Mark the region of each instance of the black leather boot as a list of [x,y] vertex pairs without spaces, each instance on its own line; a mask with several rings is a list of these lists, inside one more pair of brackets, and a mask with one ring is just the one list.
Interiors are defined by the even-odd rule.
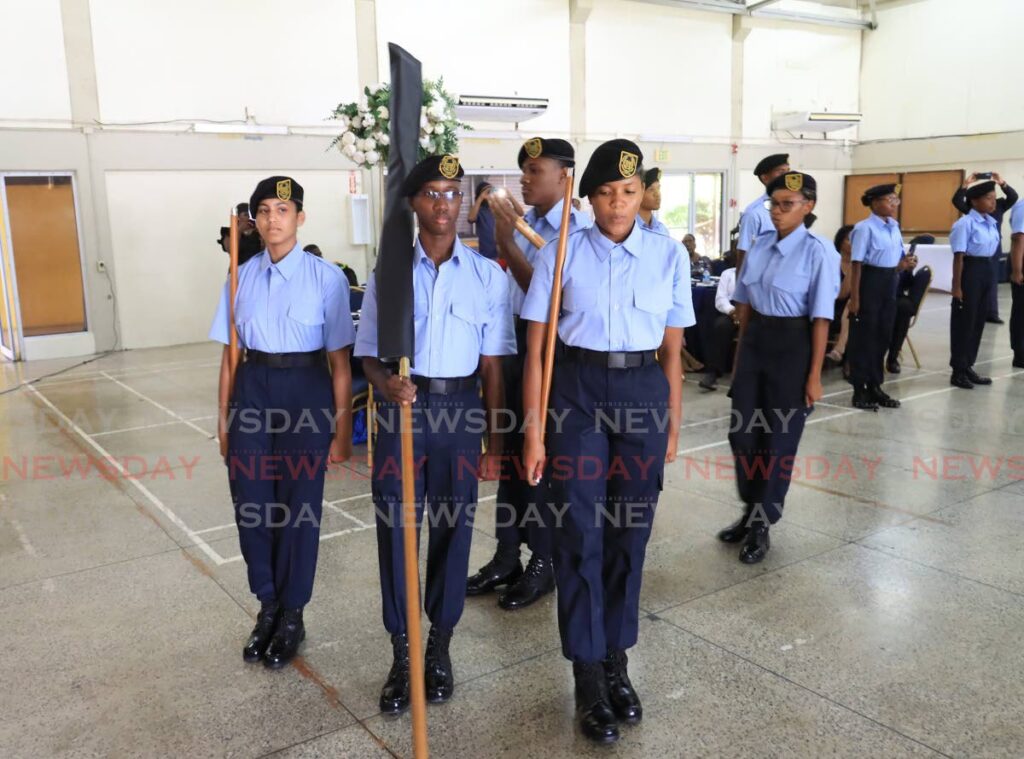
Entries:
[[877,385],[869,386],[868,391],[873,399],[880,407],[887,408],[899,408],[901,404],[899,400],[893,398],[886,393]]
[[770,548],[769,527],[768,523],[760,522],[751,527],[739,556],[740,561],[746,564],[755,564],[762,561]]
[[855,385],[852,403],[853,407],[858,409],[876,411],[878,410],[878,405],[874,398],[873,394],[869,391],[867,387],[863,385]]
[[898,374],[901,372],[901,366],[897,357],[890,354],[889,355],[886,362],[886,369],[889,373]]
[[616,717],[619,721],[630,725],[639,723],[642,719],[643,712],[640,700],[630,681],[627,671],[628,658],[625,651],[612,651],[602,663],[610,702]]
[[735,522],[718,533],[718,539],[723,542],[731,544],[742,542],[749,531],[749,520],[753,510],[748,504],[744,509],[743,515]]
[[974,385],[970,380],[965,372],[961,370],[961,371],[954,370],[951,376],[950,381],[951,385],[963,389],[974,389]]
[[254,627],[243,649],[243,660],[249,663],[255,663],[262,659],[273,635],[280,613],[280,606],[276,601],[262,604]]
[[975,385],[991,385],[993,380],[989,377],[979,376],[973,368],[974,367],[970,367],[965,370],[965,375],[970,382]]
[[409,707],[410,698],[409,675],[409,646],[407,634],[392,635],[393,657],[393,662],[386,681],[379,698],[379,706],[383,714],[392,715],[398,715]]
[[514,550],[506,549],[499,545],[494,557],[476,573],[467,579],[466,596],[476,596],[489,593],[499,586],[513,584],[523,573],[523,568],[520,561],[518,546]]
[[600,662],[594,663],[573,662],[573,669],[575,684],[575,696],[577,720],[584,736],[591,741],[602,744],[612,743],[619,739],[619,731],[615,714],[610,704],[603,666]]
[[452,665],[449,653],[449,646],[453,631],[432,627],[429,634],[426,648],[425,661],[425,680],[427,701],[431,703],[444,703],[453,696],[454,684]]
[[555,583],[551,559],[546,559],[534,554],[529,561],[525,571],[520,578],[499,596],[498,602],[500,607],[507,610],[515,610],[527,607],[555,589]]
[[305,637],[305,631],[303,622],[302,607],[295,609],[286,609],[282,612],[273,636],[267,648],[264,658],[264,665],[271,669],[281,669],[295,657],[301,643]]

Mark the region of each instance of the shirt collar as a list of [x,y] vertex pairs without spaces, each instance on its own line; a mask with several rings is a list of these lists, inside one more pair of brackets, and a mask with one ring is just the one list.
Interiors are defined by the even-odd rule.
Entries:
[[774,248],[784,257],[790,252],[800,247],[803,243],[809,233],[806,227],[801,224],[800,226],[783,239],[776,241]]
[[[419,236],[417,235],[415,246],[415,257],[417,264],[425,262],[429,264],[431,268],[436,269],[433,261],[426,253],[421,243]],[[462,243],[460,238],[456,236],[452,255],[449,260],[457,264],[461,262],[461,256],[465,255],[464,251],[472,254],[470,249]]]
[[890,229],[895,222],[895,220],[890,217],[888,220],[879,216],[873,212],[868,216],[872,223],[881,228],[886,229]]
[[995,219],[990,215],[986,214],[982,214],[976,209],[972,208],[968,215],[972,217],[976,221],[991,225],[995,225]]
[[607,260],[612,250],[619,245],[630,254],[638,258],[643,250],[643,233],[640,223],[635,221],[631,232],[623,242],[618,244],[614,243],[603,234],[596,223],[587,229],[587,233],[594,249],[602,262]]
[[[564,200],[560,199],[543,217],[539,216],[535,208],[531,207],[527,212],[524,218],[530,227],[535,229],[535,225],[542,218],[552,229],[556,230],[560,228]],[[572,216],[572,210],[569,215]]]
[[297,242],[294,248],[283,258],[275,264],[272,261],[269,253],[266,249],[262,255],[261,264],[261,272],[265,271],[269,268],[274,268],[286,281],[289,280],[301,264],[302,259],[305,253],[298,242]]

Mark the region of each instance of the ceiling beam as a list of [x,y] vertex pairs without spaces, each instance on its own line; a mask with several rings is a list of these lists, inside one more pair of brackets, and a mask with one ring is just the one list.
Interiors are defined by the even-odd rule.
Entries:
[[748,3],[747,7],[747,11],[751,13],[756,10],[779,2],[779,0],[756,0],[756,1]]
[[744,15],[756,18],[763,18],[822,26],[827,26],[851,29],[875,29],[877,24],[869,20],[836,17],[827,15],[770,9],[767,5],[773,4],[779,0],[756,0],[748,7],[744,1],[728,0],[634,0],[636,1],[676,8],[729,13],[736,15]]

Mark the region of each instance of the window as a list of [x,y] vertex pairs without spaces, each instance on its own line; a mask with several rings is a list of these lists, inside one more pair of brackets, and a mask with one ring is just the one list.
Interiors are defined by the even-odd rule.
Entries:
[[696,237],[698,254],[714,258],[719,258],[727,247],[723,245],[724,230],[723,193],[723,174],[719,172],[689,173],[664,172],[661,179],[662,206],[657,216],[668,228],[673,238],[680,241],[686,233],[692,233]]

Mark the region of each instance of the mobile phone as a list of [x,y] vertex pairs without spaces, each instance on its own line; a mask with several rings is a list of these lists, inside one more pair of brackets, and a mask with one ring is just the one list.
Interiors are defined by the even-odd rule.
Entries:
[[976,179],[984,180],[988,180],[992,178],[994,172],[981,172],[975,174]]

